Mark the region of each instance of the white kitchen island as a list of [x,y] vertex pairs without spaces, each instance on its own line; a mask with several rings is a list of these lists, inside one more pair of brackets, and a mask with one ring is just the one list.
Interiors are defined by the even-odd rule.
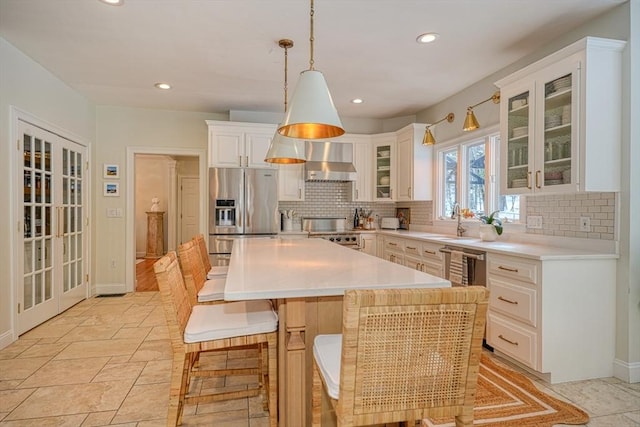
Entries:
[[314,337],[319,334],[340,333],[342,325],[342,297],[346,289],[365,288],[424,288],[451,287],[448,280],[414,270],[320,239],[239,239],[234,242],[225,290],[225,300],[271,299],[276,301],[279,318],[278,364],[279,374],[279,426],[299,427],[311,424],[311,398],[312,348]]

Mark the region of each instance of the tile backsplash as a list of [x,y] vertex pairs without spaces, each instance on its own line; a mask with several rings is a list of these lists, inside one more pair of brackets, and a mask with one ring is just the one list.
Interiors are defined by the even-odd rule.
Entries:
[[[526,215],[543,216],[543,229],[526,229],[526,233],[565,237],[611,240],[616,239],[616,193],[604,192],[602,193],[583,193],[530,196],[526,197],[526,212],[521,222],[526,223]],[[294,219],[294,229],[299,229],[301,225],[301,217],[343,217],[347,219],[346,226],[350,227],[355,207],[373,211],[373,216],[379,218],[396,216],[396,208],[410,208],[410,226],[433,226],[433,201],[397,202],[351,202],[352,183],[346,182],[312,182],[305,182],[305,202],[279,202],[279,210],[294,210],[298,213]],[[580,231],[580,217],[588,217],[590,221],[590,232]]]
[[[616,239],[616,193],[609,192],[595,193],[584,193],[532,196],[527,197],[526,204],[526,216],[535,215],[543,217],[543,229],[527,229],[527,233],[541,234],[552,236],[612,240]],[[580,217],[588,217],[590,221],[590,232],[580,231]],[[526,217],[521,220],[526,223]]]

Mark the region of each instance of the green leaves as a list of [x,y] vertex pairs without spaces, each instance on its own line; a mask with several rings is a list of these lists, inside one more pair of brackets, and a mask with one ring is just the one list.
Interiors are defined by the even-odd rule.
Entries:
[[493,216],[500,212],[498,211],[494,211],[488,216],[484,215],[480,216],[480,220],[485,224],[490,224],[494,226],[498,235],[501,235],[503,231],[502,221],[498,218]]

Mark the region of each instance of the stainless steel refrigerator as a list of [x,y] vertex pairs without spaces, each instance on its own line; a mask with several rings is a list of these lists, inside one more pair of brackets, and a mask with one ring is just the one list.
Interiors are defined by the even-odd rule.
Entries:
[[277,188],[277,170],[271,169],[209,168],[209,249],[212,265],[227,265],[230,257],[233,240],[240,238],[273,238],[278,234],[280,217],[278,211]]

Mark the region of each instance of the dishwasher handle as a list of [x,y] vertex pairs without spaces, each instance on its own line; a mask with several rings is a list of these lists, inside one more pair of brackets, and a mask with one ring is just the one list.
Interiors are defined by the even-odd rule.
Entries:
[[[471,253],[463,252],[463,256],[470,259],[476,259],[474,260],[484,261],[485,259],[485,255],[483,254],[475,254]],[[439,249],[440,252],[445,253],[449,253],[449,255],[452,251],[452,250],[446,247],[444,247]]]

